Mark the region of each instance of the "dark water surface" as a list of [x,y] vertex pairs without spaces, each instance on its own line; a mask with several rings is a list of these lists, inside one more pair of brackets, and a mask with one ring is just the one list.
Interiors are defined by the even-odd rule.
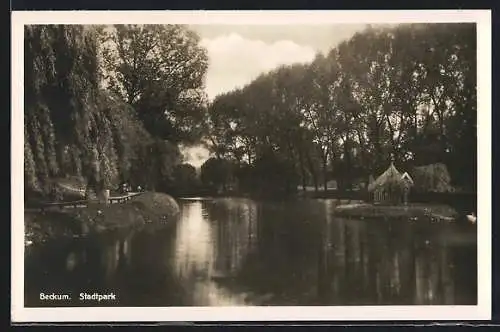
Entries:
[[[247,199],[228,198],[209,200],[181,200],[181,217],[166,227],[117,233],[85,239],[54,243],[28,248],[25,258],[25,306],[212,306],[259,305],[346,305],[477,304],[477,269],[476,232],[474,228],[455,224],[423,223],[402,220],[398,221],[342,219],[334,215],[335,200],[304,200],[262,203]],[[106,294],[112,292],[117,296],[115,301],[79,301],[81,292]],[[70,294],[72,300],[54,301],[40,301],[40,293]]]

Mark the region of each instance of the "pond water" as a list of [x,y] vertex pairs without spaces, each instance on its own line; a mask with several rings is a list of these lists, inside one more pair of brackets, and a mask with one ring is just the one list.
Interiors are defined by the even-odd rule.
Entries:
[[[69,241],[59,241],[29,248],[25,256],[25,306],[233,306],[256,305],[395,305],[427,304],[446,305],[477,304],[477,245],[475,228],[451,223],[424,223],[401,220],[396,221],[343,219],[335,216],[334,210],[337,200],[303,200],[263,202],[240,198],[180,200],[181,214],[178,220],[163,228],[145,228],[140,230],[114,233]],[[117,300],[96,302],[80,301],[79,296],[81,292],[106,294],[113,291]],[[40,293],[71,294],[71,301],[40,301]]]

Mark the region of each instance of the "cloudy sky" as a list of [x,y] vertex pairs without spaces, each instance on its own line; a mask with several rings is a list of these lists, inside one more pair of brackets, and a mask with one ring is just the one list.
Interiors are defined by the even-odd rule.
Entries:
[[347,24],[349,25],[279,25],[273,26],[251,25],[193,25],[189,27],[198,33],[202,39],[201,44],[208,50],[209,60],[209,67],[207,75],[206,87],[210,100],[218,94],[229,91],[247,84],[260,74],[284,64],[312,61],[317,52],[327,52],[341,41],[350,38],[355,32],[363,29],[364,25]]
[[[249,83],[259,75],[281,65],[310,62],[318,52],[326,53],[340,42],[349,38],[356,32],[364,29],[365,25],[361,24],[345,24],[341,25],[277,25],[273,26],[253,25],[193,25],[189,27],[198,33],[202,40],[201,44],[207,49],[209,58],[209,66],[206,81],[206,88],[208,95],[211,100],[218,94],[230,91]],[[198,168],[208,157],[208,151],[201,148],[184,149],[186,161]]]

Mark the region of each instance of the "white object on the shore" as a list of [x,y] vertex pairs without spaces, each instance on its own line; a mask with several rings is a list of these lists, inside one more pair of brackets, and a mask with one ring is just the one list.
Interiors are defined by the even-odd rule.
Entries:
[[26,246],[28,246],[32,244],[33,242],[30,240],[26,240],[28,241],[25,241]]
[[468,221],[474,224],[476,223],[477,219],[477,218],[474,212],[470,213],[472,214],[466,215]]
[[336,206],[335,208],[339,210],[344,209],[352,209],[362,207],[369,206],[368,204],[364,203],[352,203],[350,204],[341,204]]

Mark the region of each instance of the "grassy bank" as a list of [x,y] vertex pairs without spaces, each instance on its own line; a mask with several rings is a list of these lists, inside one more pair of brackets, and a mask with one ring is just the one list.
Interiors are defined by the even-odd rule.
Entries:
[[428,204],[415,204],[391,206],[381,205],[375,205],[367,203],[362,203],[358,204],[339,205],[335,210],[335,214],[339,216],[357,218],[402,218],[414,220],[424,219],[438,221],[452,221],[459,217],[458,213],[452,208],[446,205]]
[[94,233],[141,226],[150,223],[167,223],[175,220],[179,212],[179,207],[175,199],[168,195],[160,193],[153,193],[147,192],[130,200],[126,203],[109,205],[97,203],[93,203],[83,208],[70,208],[59,210],[47,211],[25,210],[25,239],[34,243],[45,241],[56,238],[79,237]]

